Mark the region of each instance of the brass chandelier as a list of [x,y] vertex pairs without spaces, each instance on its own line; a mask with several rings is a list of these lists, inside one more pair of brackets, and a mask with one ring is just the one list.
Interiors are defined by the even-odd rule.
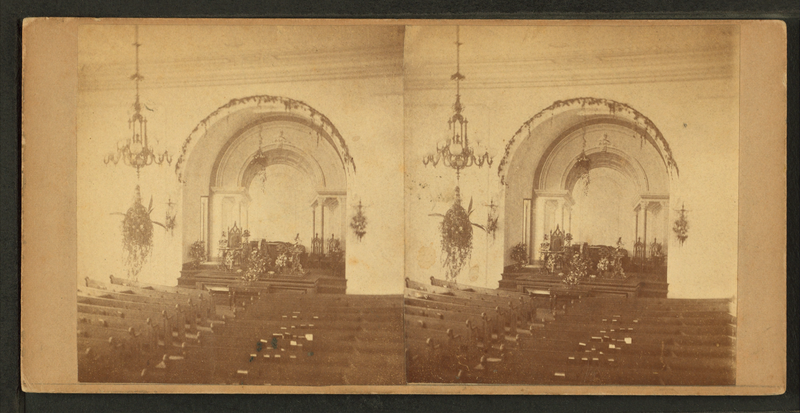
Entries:
[[426,166],[431,163],[435,168],[440,161],[447,167],[455,169],[458,180],[461,170],[475,165],[481,168],[485,162],[491,168],[492,159],[487,152],[478,153],[469,145],[468,132],[468,121],[462,113],[464,108],[460,100],[460,82],[466,78],[460,72],[460,31],[457,25],[457,39],[455,43],[457,47],[457,69],[450,79],[456,81],[456,98],[453,107],[454,113],[448,121],[449,135],[446,141],[438,143],[435,152],[424,157],[422,162]]
[[143,80],[143,76],[139,72],[139,46],[138,26],[136,26],[135,33],[135,61],[136,59],[135,73],[129,78],[135,82],[135,101],[133,106],[134,112],[128,121],[129,127],[132,131],[131,137],[124,141],[119,142],[115,153],[111,153],[106,156],[104,160],[105,164],[112,162],[116,165],[121,160],[127,165],[134,167],[136,170],[138,179],[140,169],[154,163],[160,165],[165,161],[170,165],[172,158],[166,150],[161,154],[156,154],[154,150],[149,146],[147,131],[147,120],[141,112],[141,106],[139,92],[139,82]]

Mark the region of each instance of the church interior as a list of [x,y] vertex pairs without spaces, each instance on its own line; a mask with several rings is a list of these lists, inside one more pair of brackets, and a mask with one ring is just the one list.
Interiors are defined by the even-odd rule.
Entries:
[[404,314],[408,381],[437,383],[552,384],[730,385],[735,383],[738,124],[738,39],[736,26],[655,26],[644,23],[622,27],[597,25],[476,26],[407,26],[405,52],[406,160],[406,281]]
[[[402,192],[402,76],[403,26],[142,25],[87,24],[79,29],[78,174],[79,231],[78,288],[78,367],[80,381],[229,384],[399,384],[404,382],[402,323],[403,203],[395,201]],[[374,156],[378,147],[388,155]]]
[[80,381],[267,385],[397,384],[422,383],[703,385],[735,385],[738,114],[738,79],[736,26],[627,26],[264,26],[84,25],[79,32],[78,166],[78,361]]

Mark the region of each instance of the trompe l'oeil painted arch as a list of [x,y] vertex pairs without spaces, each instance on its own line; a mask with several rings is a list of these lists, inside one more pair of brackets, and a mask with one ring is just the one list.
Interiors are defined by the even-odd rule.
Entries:
[[[604,99],[590,98],[576,98],[556,102],[525,122],[508,142],[497,170],[499,179],[504,188],[504,266],[515,264],[508,255],[511,248],[521,242],[526,244],[530,260],[534,262],[539,258],[539,248],[546,235],[557,228],[574,236],[575,242],[608,245],[620,238],[629,251],[637,241],[645,243],[656,241],[661,244],[666,252],[669,236],[670,182],[678,176],[678,167],[666,140],[654,123],[641,113],[626,104]],[[577,222],[576,209],[585,197],[576,163],[583,151],[590,160],[590,177],[594,176],[597,182],[590,182],[585,191],[600,187],[618,191],[620,195],[613,204],[619,209],[613,212],[612,227],[602,234],[592,233],[590,222]]]

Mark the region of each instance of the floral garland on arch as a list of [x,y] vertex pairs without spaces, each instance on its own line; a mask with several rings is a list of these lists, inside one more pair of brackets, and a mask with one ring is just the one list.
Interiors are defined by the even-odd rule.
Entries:
[[275,112],[286,112],[302,116],[317,133],[317,138],[322,137],[329,142],[341,158],[346,169],[355,174],[356,168],[354,160],[344,139],[338,130],[327,117],[304,102],[286,97],[266,95],[255,95],[246,97],[233,99],[218,108],[197,124],[184,141],[181,148],[181,152],[175,164],[175,172],[179,182],[185,183],[185,164],[188,159],[189,154],[193,149],[197,142],[215,122],[229,115],[242,108],[255,107],[271,110]]
[[641,113],[627,104],[607,99],[588,97],[582,97],[556,101],[548,107],[538,113],[521,125],[506,145],[503,157],[498,165],[497,173],[502,185],[506,185],[506,175],[510,166],[511,158],[519,145],[530,135],[532,130],[548,119],[547,115],[553,116],[556,112],[560,113],[571,108],[583,108],[588,106],[605,111],[613,116],[625,117],[633,121],[642,131],[646,132],[647,138],[644,134],[640,137],[651,143],[664,159],[665,166],[669,173],[679,176],[679,168],[668,143],[660,131],[652,121]]

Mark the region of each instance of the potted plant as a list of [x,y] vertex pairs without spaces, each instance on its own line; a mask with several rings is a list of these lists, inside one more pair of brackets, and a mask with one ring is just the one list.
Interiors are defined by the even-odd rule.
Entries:
[[569,269],[566,275],[561,279],[567,286],[572,287],[576,286],[581,283],[584,278],[588,275],[588,271],[589,265],[587,260],[582,257],[580,253],[574,253],[569,263]]
[[260,275],[266,271],[267,263],[267,259],[256,250],[250,252],[247,269],[242,274],[241,279],[246,283],[250,283],[259,279]]
[[198,240],[191,244],[190,248],[189,253],[191,260],[191,267],[197,269],[206,259],[206,255],[205,242]]
[[527,245],[521,242],[512,247],[510,255],[511,259],[516,262],[516,269],[519,270],[528,263]]

